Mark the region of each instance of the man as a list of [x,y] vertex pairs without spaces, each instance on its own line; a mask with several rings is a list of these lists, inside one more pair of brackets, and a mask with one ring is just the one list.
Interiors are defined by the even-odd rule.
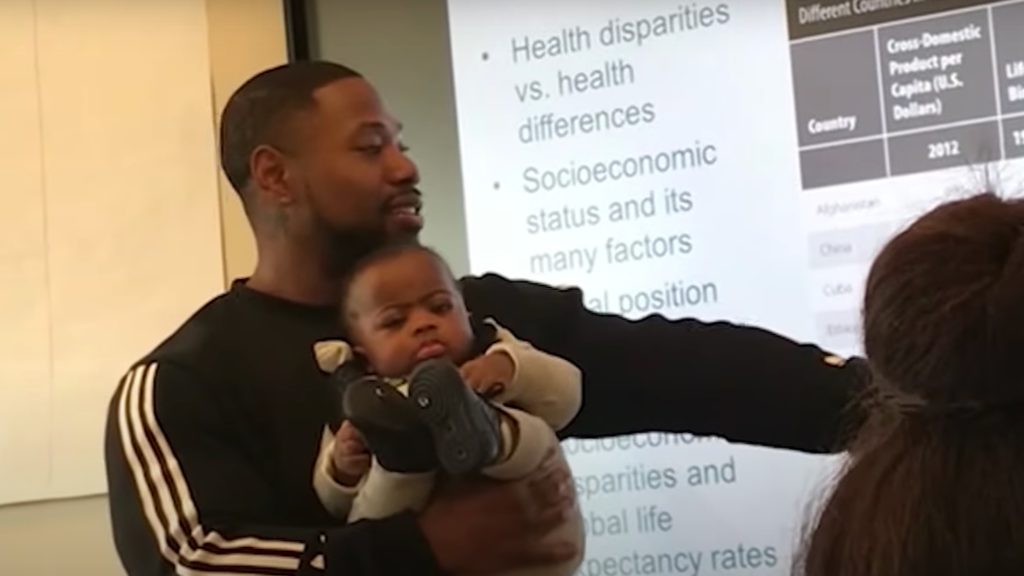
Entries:
[[[254,231],[259,255],[255,273],[203,307],[172,336],[130,370],[112,398],[107,428],[107,462],[114,537],[128,574],[388,574],[493,573],[571,557],[575,550],[543,538],[574,506],[569,474],[556,458],[523,484],[480,484],[456,495],[441,493],[423,513],[340,526],[330,520],[317,499],[311,481],[332,399],[312,355],[314,342],[338,335],[335,306],[340,278],[355,259],[388,239],[415,236],[422,226],[417,172],[398,139],[400,127],[385,111],[373,87],[350,68],[324,62],[291,63],[256,75],[235,92],[223,113],[220,144],[222,168],[240,196]],[[651,317],[637,322],[585,310],[580,292],[509,280],[493,274],[461,281],[467,305],[476,315],[493,317],[521,338],[580,367],[584,376],[583,409],[566,435],[589,438],[655,430],[719,435],[729,440],[810,451],[838,449],[843,410],[862,386],[860,371],[811,346],[803,346],[759,329]]]

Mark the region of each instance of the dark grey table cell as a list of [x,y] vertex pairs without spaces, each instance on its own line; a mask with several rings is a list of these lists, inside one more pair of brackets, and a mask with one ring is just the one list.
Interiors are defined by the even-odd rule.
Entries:
[[996,51],[996,66],[999,73],[1000,95],[1003,114],[1024,112],[1024,2],[993,7],[993,33]]
[[800,162],[803,188],[808,189],[885,177],[887,175],[883,139],[878,139],[849,143],[803,151],[800,152]]
[[1017,117],[1003,120],[1003,129],[1005,141],[1005,151],[1007,159],[1024,157],[1024,116]]
[[889,137],[889,146],[890,171],[892,175],[908,174],[958,166],[966,167],[999,160],[1001,156],[999,136],[999,126],[997,121],[987,121],[980,123],[940,129],[925,132]]
[[996,116],[992,53],[987,9],[973,11],[880,28],[878,33],[887,130],[891,132]]
[[790,39],[792,40],[845,30],[850,30],[903,19],[938,13],[991,3],[994,0],[916,0],[900,2],[884,2],[859,0],[842,2],[824,2],[820,0],[786,0]]
[[873,31],[854,33],[791,45],[791,55],[799,144],[803,146],[874,135],[882,133],[877,74]]

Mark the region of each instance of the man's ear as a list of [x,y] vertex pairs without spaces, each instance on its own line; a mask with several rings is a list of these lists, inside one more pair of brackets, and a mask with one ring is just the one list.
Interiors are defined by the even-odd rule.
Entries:
[[281,151],[269,145],[261,145],[254,150],[250,156],[250,170],[252,182],[256,189],[258,194],[268,194],[275,204],[289,204],[294,200],[289,183],[289,173],[287,159]]

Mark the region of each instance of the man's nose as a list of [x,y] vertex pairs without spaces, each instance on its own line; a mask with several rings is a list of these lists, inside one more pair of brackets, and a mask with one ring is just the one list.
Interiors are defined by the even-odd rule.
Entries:
[[418,167],[399,147],[395,146],[389,156],[387,168],[387,178],[391,184],[399,186],[413,186],[419,183]]

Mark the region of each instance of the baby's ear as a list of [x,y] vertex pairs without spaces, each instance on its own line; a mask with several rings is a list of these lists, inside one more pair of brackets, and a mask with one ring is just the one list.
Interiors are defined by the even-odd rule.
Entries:
[[373,368],[370,364],[364,347],[356,345],[351,348],[352,353],[351,356],[351,360],[364,371],[368,373],[373,373],[375,372]]

